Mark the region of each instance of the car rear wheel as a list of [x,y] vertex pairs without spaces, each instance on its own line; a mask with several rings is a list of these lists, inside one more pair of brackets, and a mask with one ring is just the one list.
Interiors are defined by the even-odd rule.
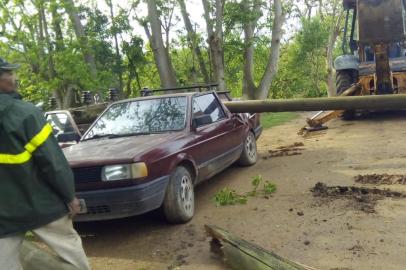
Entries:
[[249,132],[246,138],[244,143],[244,147],[241,155],[238,161],[237,161],[239,165],[244,166],[249,166],[254,165],[257,161],[258,156],[257,153],[257,148],[255,135],[251,132]]
[[165,196],[163,204],[163,208],[164,214],[168,222],[173,223],[185,223],[191,220],[194,215],[195,208],[195,204],[194,187],[193,180],[190,171],[186,168],[182,166],[178,166],[171,175],[170,179]]

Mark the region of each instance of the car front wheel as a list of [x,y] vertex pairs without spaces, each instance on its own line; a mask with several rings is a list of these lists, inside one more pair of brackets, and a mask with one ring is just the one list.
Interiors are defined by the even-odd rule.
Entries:
[[195,208],[195,204],[194,187],[193,180],[190,171],[186,168],[182,166],[178,166],[171,175],[165,196],[163,204],[163,211],[166,218],[168,222],[173,223],[185,223],[191,220],[194,215]]
[[254,165],[257,161],[258,156],[257,153],[257,148],[255,135],[251,132],[249,132],[245,140],[244,144],[244,148],[240,157],[238,161],[238,164],[242,166],[249,166]]

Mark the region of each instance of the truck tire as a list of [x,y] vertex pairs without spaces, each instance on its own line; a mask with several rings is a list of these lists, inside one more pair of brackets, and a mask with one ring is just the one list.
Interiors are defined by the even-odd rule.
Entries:
[[165,196],[163,204],[163,211],[166,219],[169,223],[178,224],[186,223],[192,219],[194,215],[195,207],[194,185],[192,175],[188,169],[182,166],[178,166],[173,172],[170,177]]
[[[355,83],[357,82],[358,78],[358,72],[355,70],[338,70],[336,74],[336,85],[337,95],[339,95],[349,88]],[[353,120],[355,117],[355,111],[353,110],[348,110],[343,112],[342,118],[345,120]]]
[[244,142],[243,150],[239,159],[237,162],[240,166],[251,166],[255,164],[256,164],[258,158],[256,140],[255,135],[250,131],[247,136]]

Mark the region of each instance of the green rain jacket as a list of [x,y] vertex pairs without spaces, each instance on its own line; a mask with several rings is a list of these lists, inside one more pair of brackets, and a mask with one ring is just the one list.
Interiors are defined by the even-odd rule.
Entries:
[[19,100],[16,94],[7,94],[0,92],[0,238],[26,232],[50,223],[66,215],[69,211],[67,204],[74,199],[74,181],[72,172],[57,142],[52,133],[52,128],[46,121],[42,113],[32,104]]

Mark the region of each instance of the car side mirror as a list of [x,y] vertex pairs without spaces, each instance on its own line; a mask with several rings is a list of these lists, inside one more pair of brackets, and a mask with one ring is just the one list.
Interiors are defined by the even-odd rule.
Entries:
[[198,128],[198,127],[206,125],[212,123],[212,119],[210,115],[206,114],[205,114],[198,116],[193,119],[192,125],[194,129]]

